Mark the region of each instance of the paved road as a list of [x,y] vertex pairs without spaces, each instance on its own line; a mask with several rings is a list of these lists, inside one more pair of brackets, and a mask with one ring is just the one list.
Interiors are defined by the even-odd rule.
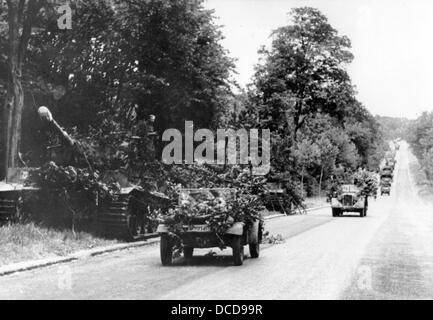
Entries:
[[181,259],[172,267],[161,267],[159,259],[159,247],[155,245],[97,257],[87,260],[4,277],[0,278],[0,298],[51,299],[362,299],[433,298],[433,211],[418,198],[408,169],[408,160],[413,159],[404,144],[399,152],[395,180],[391,196],[370,201],[369,217],[348,216],[333,219],[329,208],[301,216],[279,218],[267,222],[267,228],[273,234],[283,234],[284,243],[265,246],[259,259],[246,259],[242,267],[231,266],[230,250],[219,251],[217,256],[205,256],[208,250],[199,250],[190,265]]

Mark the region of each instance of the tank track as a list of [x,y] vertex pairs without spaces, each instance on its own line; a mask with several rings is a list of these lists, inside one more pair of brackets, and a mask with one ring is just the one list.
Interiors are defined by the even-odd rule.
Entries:
[[11,222],[15,222],[19,218],[20,198],[17,196],[6,196],[2,194],[0,194],[0,225],[3,225]]
[[112,201],[102,203],[98,211],[98,224],[105,236],[120,238],[129,241],[135,241],[143,238],[145,227],[143,221],[144,210],[137,210],[137,205],[132,196],[128,195],[118,195],[116,199]]

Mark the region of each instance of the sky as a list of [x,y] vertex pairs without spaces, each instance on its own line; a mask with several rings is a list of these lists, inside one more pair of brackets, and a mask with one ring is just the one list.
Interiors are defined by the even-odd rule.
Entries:
[[225,37],[223,44],[229,51],[231,56],[238,59],[236,63],[238,74],[234,77],[243,86],[249,83],[259,59],[257,51],[262,45],[269,46],[271,42],[269,36],[274,29],[289,23],[288,13],[292,7],[308,6],[317,8],[328,17],[329,22],[342,35],[348,36],[352,43],[352,52],[356,58],[347,69],[358,92],[358,99],[375,115],[415,118],[423,111],[433,111],[433,1],[427,0],[205,0],[205,7],[215,10],[216,23],[223,26],[222,31]]

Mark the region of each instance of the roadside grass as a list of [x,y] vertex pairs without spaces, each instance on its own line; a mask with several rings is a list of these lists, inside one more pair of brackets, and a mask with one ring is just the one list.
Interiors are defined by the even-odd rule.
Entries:
[[50,228],[39,226],[33,223],[25,224],[13,224],[0,227],[0,267],[8,264],[30,260],[65,256],[74,252],[81,250],[118,243],[116,240],[109,240],[98,238],[88,233],[82,232],[76,232],[75,234],[70,230],[57,230]]
[[[306,198],[305,203],[306,209],[314,208],[318,207],[325,206],[329,203],[326,202],[326,196],[322,196],[315,196]],[[325,193],[324,191],[323,193]]]
[[425,172],[414,155],[410,153],[409,156],[409,172],[413,180],[416,190],[417,194],[426,202],[433,203],[433,183],[430,181],[428,179]]

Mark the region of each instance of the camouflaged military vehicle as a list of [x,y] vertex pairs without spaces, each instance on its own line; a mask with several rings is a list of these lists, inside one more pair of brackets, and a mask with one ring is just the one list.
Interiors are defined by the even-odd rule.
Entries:
[[[258,258],[260,251],[260,245],[262,238],[262,232],[263,222],[257,218],[252,222],[232,222],[232,225],[222,234],[218,234],[210,228],[207,222],[211,216],[206,215],[190,217],[190,224],[182,226],[182,230],[177,232],[175,236],[179,238],[184,249],[184,254],[186,259],[192,259],[194,248],[231,247],[232,251],[234,265],[238,266],[243,264],[244,256],[244,246],[248,245],[251,258]],[[179,205],[186,204],[190,205],[194,203],[205,201],[211,199],[219,199],[223,204],[228,198],[236,196],[234,190],[226,188],[203,188],[201,189],[181,189],[179,193]],[[171,217],[167,216],[165,221],[158,226],[157,232],[161,235],[160,248],[161,261],[163,265],[171,265],[173,260],[173,232],[170,228],[169,220]]]
[[[99,230],[105,235],[119,237],[123,239],[131,241],[140,239],[150,233],[154,233],[157,227],[149,218],[150,210],[155,209],[166,210],[171,203],[169,198],[163,194],[155,191],[145,190],[137,183],[131,182],[131,175],[125,170],[120,169],[116,170],[108,170],[102,173],[102,182],[116,182],[120,188],[120,192],[113,197],[115,198],[105,201],[97,201],[96,212],[96,224]],[[66,143],[66,147],[83,158],[88,167],[92,170],[91,166],[83,152],[80,146],[80,142],[74,139],[54,120],[50,111],[45,107],[39,107],[39,114],[41,119],[49,123],[52,128],[61,136]]]

